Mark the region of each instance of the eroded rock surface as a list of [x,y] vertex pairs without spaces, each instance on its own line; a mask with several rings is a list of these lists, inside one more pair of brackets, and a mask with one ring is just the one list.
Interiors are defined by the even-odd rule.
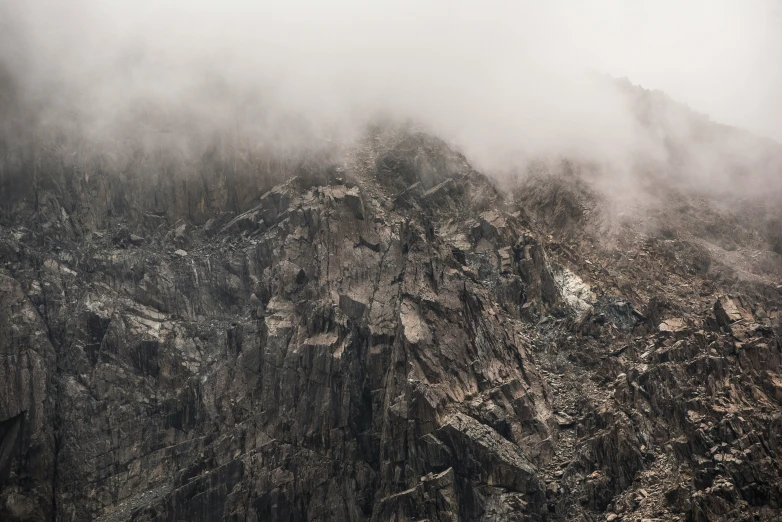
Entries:
[[423,134],[408,134],[380,145],[371,139],[351,151],[345,164],[302,167],[273,187],[230,176],[217,184],[159,179],[158,185],[59,170],[4,199],[0,246],[0,515],[3,520],[324,520],[378,521],[535,520],[772,520],[780,516],[782,447],[782,356],[780,352],[780,291],[772,279],[727,278],[718,259],[705,263],[697,240],[645,237],[632,228],[609,247],[591,237],[576,203],[568,200],[553,218],[518,194],[506,194],[438,139]]

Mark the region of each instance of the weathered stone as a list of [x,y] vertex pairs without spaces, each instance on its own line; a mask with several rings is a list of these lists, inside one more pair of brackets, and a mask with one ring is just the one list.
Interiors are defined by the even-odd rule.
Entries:
[[0,275],[0,520],[262,520],[441,521],[650,519],[735,520],[742,516],[771,520],[780,513],[779,459],[782,454],[780,296],[773,286],[722,279],[698,267],[695,249],[676,246],[687,227],[663,244],[639,241],[645,227],[615,238],[623,252],[594,237],[585,191],[531,187],[525,199],[501,192],[438,139],[408,134],[385,144],[370,143],[361,159],[334,172],[313,159],[280,185],[252,176],[145,184],[131,176],[90,179],[95,197],[68,171],[39,168],[37,185],[18,185],[16,198],[1,198]]
[[347,206],[353,214],[356,219],[364,220],[365,214],[364,204],[359,190],[357,187],[353,187],[345,193],[345,201]]
[[670,318],[672,319],[667,319],[661,323],[660,323],[658,328],[661,333],[673,334],[685,331],[687,328],[687,324],[683,319],[679,318]]

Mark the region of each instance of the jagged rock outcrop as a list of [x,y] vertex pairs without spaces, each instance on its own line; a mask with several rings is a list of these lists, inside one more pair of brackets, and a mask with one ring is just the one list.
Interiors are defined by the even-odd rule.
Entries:
[[[717,251],[704,263],[697,238],[645,237],[632,224],[609,246],[594,238],[576,194],[542,189],[507,195],[436,137],[408,133],[365,142],[351,150],[344,164],[311,164],[291,170],[276,184],[223,173],[220,181],[178,183],[157,175],[153,184],[104,172],[87,176],[50,167],[3,198],[0,288],[0,516],[5,520],[311,520],[394,521],[638,519],[699,520],[779,517],[782,390],[779,290],[768,277],[728,279]],[[546,194],[557,204],[526,205],[535,195]],[[4,179],[22,179],[24,172],[5,170]]]
[[0,493],[6,509],[22,518],[45,519],[52,517],[53,481],[55,477],[55,403],[57,395],[55,351],[50,340],[46,322],[16,279],[3,270],[0,274],[0,336],[2,340],[0,370],[0,481],[5,485]]

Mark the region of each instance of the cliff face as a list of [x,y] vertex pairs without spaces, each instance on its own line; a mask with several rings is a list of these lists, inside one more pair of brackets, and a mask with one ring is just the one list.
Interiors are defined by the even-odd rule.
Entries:
[[[367,138],[339,161],[279,162],[284,175],[244,174],[215,159],[202,175],[132,174],[62,166],[53,158],[7,154],[2,177],[3,224],[0,228],[0,517],[4,520],[579,520],[658,518],[664,520],[772,520],[780,516],[782,445],[779,258],[759,225],[700,203],[677,204],[679,230],[666,225],[673,212],[662,208],[655,228],[628,218],[605,241],[593,220],[600,203],[566,176],[539,176],[512,191],[501,190],[438,139],[421,133]],[[700,220],[748,228],[750,236],[729,251],[701,233]],[[737,261],[752,248],[753,261]]]

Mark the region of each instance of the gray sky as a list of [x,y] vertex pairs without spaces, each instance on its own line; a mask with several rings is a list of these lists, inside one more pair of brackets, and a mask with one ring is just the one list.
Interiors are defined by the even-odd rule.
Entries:
[[626,77],[648,88],[658,88],[681,101],[719,121],[743,127],[756,133],[782,141],[782,3],[777,0],[721,0],[649,1],[631,0],[622,2],[589,2],[594,8],[582,17],[574,14],[571,23],[585,28],[582,60],[614,75]]
[[[343,120],[379,111],[422,119],[481,159],[502,157],[521,147],[528,151],[619,149],[636,147],[626,107],[588,80],[583,71],[596,70],[659,90],[720,122],[739,126],[782,141],[782,6],[778,0],[612,0],[574,1],[345,0],[321,1],[179,0],[0,0],[0,15],[16,29],[15,36],[0,37],[0,58],[16,67],[26,89],[32,92],[44,85],[64,85],[79,96],[67,101],[89,115],[90,129],[105,129],[106,122],[129,117],[129,107],[142,98],[163,106],[177,106],[217,121],[231,109],[204,95],[204,78],[219,78],[239,101],[259,91],[275,110],[294,110],[318,122]],[[246,111],[238,100],[233,109]]]

